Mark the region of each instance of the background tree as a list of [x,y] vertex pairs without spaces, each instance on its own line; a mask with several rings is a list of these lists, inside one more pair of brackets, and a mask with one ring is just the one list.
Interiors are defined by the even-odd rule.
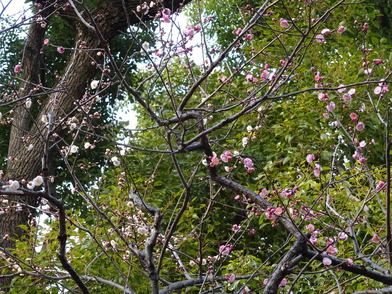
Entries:
[[[180,1],[142,3],[130,1],[46,2],[34,4],[37,10],[31,22],[20,65],[4,63],[5,71],[14,73],[3,77],[3,128],[11,128],[2,203],[2,277],[7,291],[28,291],[101,293],[244,293],[313,292],[376,293],[391,285],[390,170],[389,106],[388,91],[390,68],[387,1],[276,1],[230,1],[197,1],[186,7],[188,18],[176,21],[184,3]],[[113,115],[115,100],[138,115],[138,129],[131,129]],[[8,35],[28,19],[2,30]],[[36,219],[40,212],[49,217],[37,224]],[[55,28],[68,28],[64,36]],[[8,59],[16,63],[15,53]]]

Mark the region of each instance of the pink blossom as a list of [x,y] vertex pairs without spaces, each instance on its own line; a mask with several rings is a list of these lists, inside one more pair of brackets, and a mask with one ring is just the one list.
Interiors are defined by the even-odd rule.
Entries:
[[14,73],[18,74],[20,72],[21,66],[20,64],[19,64],[15,66],[14,69]]
[[346,31],[347,28],[343,26],[341,26],[337,29],[337,33],[341,33],[340,34]]
[[326,93],[319,93],[318,95],[318,99],[321,101],[328,101],[328,94]]
[[167,8],[165,8],[162,12],[162,18],[165,23],[170,23],[170,18],[171,10]]
[[214,156],[210,158],[210,167],[213,167],[218,165],[219,163],[219,159],[216,157]]
[[330,117],[328,113],[323,113],[323,117],[327,119],[331,118]]
[[[340,93],[342,93],[346,91],[346,88],[342,86],[345,86],[342,84],[337,87],[340,89],[336,90]],[[342,87],[344,88],[341,88]]]
[[252,40],[253,39],[253,35],[252,34],[248,34],[245,36],[245,40],[248,41]]
[[233,198],[236,200],[240,200],[241,196],[240,198],[240,195],[237,195]]
[[386,184],[384,181],[379,181],[379,182],[376,187],[377,190],[379,190],[383,188]]
[[331,32],[330,29],[326,28],[327,29],[323,29],[321,32],[322,35],[326,35],[330,33]]
[[324,265],[324,266],[328,266],[332,264],[332,260],[330,258],[324,257],[322,261]]
[[263,280],[263,286],[266,286],[269,280],[270,279],[266,278]]
[[344,241],[346,241],[348,239],[348,235],[344,232],[339,232],[338,235],[338,239]]
[[343,95],[343,99],[344,101],[348,101],[352,100],[352,98],[350,94],[347,93]]
[[226,163],[232,161],[231,151],[230,153],[230,151],[226,151],[220,155],[221,160]]
[[232,283],[233,282],[234,282],[236,277],[235,274],[229,274],[231,275],[226,274],[225,276],[228,280],[228,281]]
[[333,112],[336,106],[334,102],[331,101],[326,107],[326,108],[329,112]]
[[337,248],[335,246],[331,245],[329,245],[326,251],[328,254],[332,255],[336,255],[338,252]]
[[282,18],[280,20],[280,26],[284,28],[288,28],[289,26],[289,25],[288,21]]
[[382,59],[373,59],[373,63],[376,65],[383,63],[385,61]]
[[57,52],[61,54],[63,54],[65,51],[66,50],[62,47],[57,47]]
[[227,245],[221,245],[219,248],[219,250],[220,254],[225,255],[225,256],[229,254],[233,248],[233,245],[229,244],[225,244]]
[[350,95],[354,95],[356,92],[355,88],[353,88],[349,90],[348,93]]
[[315,229],[314,225],[312,224],[308,224],[306,227],[306,228],[309,232],[313,232]]
[[264,80],[268,79],[269,75],[269,72],[267,70],[263,70],[261,74],[260,73],[260,78]]
[[285,278],[283,278],[279,284],[279,287],[285,287],[287,284],[287,279]]
[[367,75],[370,75],[372,71],[372,69],[370,68],[366,68],[368,69],[364,69],[364,73]]
[[315,75],[314,80],[317,82],[321,81],[325,78],[322,76],[321,77],[319,72],[316,72]]
[[322,168],[321,165],[317,164],[316,163],[313,171],[314,175],[314,176],[319,177],[320,177]]
[[245,158],[243,161],[244,167],[247,168],[252,168],[254,164],[252,160],[249,158]]
[[363,164],[367,162],[367,159],[365,157],[361,157],[359,160],[360,163]]
[[382,87],[378,86],[374,89],[374,94],[378,95],[379,94],[382,92]]
[[192,38],[194,36],[195,30],[190,26],[187,27],[187,28],[183,30],[184,35],[190,37],[188,38]]
[[318,240],[316,236],[312,235],[309,239],[310,243],[314,245],[317,245],[318,244]]
[[253,76],[251,74],[247,74],[246,77],[246,81],[249,82],[253,82]]
[[347,265],[350,266],[354,266],[354,262],[352,258],[347,258]]
[[358,122],[358,124],[356,126],[356,130],[358,131],[362,131],[365,127],[364,123],[362,122]]
[[313,162],[316,158],[314,154],[308,154],[306,157],[306,161],[309,163]]
[[234,30],[233,31],[232,33],[237,36],[241,34],[242,30],[242,28],[238,28]]
[[277,207],[274,212],[276,215],[280,216],[283,212],[283,211],[282,207]]
[[356,113],[350,113],[350,116],[351,120],[355,122],[358,121],[358,118]]
[[366,140],[365,142],[364,140],[360,142],[358,147],[359,149],[363,148],[367,145]]
[[199,31],[201,30],[201,26],[202,25],[198,24],[194,26],[194,30],[198,32]]
[[236,224],[235,223],[232,227],[232,231],[235,233],[236,233],[240,230],[241,226],[240,226]]
[[381,240],[377,234],[374,234],[371,240],[373,243],[380,243],[381,241]]
[[359,160],[361,158],[361,154],[357,151],[356,150],[352,156],[354,159]]
[[50,40],[46,38],[45,40],[44,38],[44,44],[47,45],[50,43]]
[[315,40],[320,43],[325,43],[326,42],[324,36],[322,34],[318,34],[317,36],[316,34]]

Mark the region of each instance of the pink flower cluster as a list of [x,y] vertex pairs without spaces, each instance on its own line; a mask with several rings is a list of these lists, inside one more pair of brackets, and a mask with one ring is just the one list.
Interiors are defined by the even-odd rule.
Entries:
[[221,245],[219,248],[219,252],[220,254],[225,256],[229,255],[232,250],[234,246],[230,244],[225,244],[227,245]]
[[254,166],[254,165],[253,161],[249,158],[245,158],[244,160],[243,158],[243,163],[245,168],[246,168],[248,173],[252,173],[255,170],[253,166]]

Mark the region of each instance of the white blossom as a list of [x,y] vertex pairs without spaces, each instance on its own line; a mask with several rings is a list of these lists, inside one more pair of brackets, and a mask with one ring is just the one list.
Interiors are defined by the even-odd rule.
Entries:
[[75,146],[77,145],[72,145],[71,144],[69,153],[72,154],[77,153],[79,148],[80,147]]
[[92,90],[93,88],[93,90],[97,88],[99,84],[99,81],[98,80],[95,80],[91,81],[90,86]]
[[32,105],[32,102],[30,98],[29,98],[27,99],[26,99],[25,103],[25,107],[28,109],[30,109]]
[[84,148],[87,149],[88,149],[93,145],[91,143],[87,142],[84,143]]
[[118,166],[122,163],[117,159],[119,158],[115,156],[111,158],[111,160],[114,165],[114,166]]
[[10,181],[9,185],[6,187],[6,191],[15,191],[19,189],[20,185],[18,181]]
[[35,186],[39,186],[43,184],[43,178],[42,176],[38,176],[36,177],[32,180],[32,181],[34,185]]
[[33,189],[35,188],[35,185],[33,181],[31,181],[27,183],[27,188],[32,190]]

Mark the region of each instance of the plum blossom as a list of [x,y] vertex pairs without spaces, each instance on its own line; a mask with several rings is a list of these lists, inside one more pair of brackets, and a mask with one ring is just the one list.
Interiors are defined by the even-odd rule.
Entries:
[[316,35],[315,40],[320,43],[325,43],[326,41],[324,37],[325,36],[321,34],[317,34],[319,35]]
[[170,18],[171,10],[167,8],[165,8],[162,12],[162,18],[165,23],[170,23]]
[[238,28],[234,30],[233,31],[232,33],[237,36],[241,34],[242,30],[242,28]]
[[324,257],[322,261],[324,265],[324,266],[328,266],[332,264],[332,260],[330,258]]
[[246,81],[249,82],[253,82],[253,75],[251,74],[247,74],[246,77]]
[[356,126],[356,130],[358,131],[362,131],[365,127],[364,123],[362,122],[358,122],[358,124]]
[[61,54],[62,54],[66,51],[65,50],[64,48],[60,46],[61,47],[57,47],[57,52]]
[[27,183],[27,188],[32,190],[33,188],[34,190],[35,186],[33,182],[31,181]]
[[378,86],[374,89],[374,94],[378,95],[379,94],[382,92],[382,87]]
[[220,155],[221,160],[226,163],[232,161],[231,151],[230,153],[230,151],[226,151]]
[[211,158],[210,156],[210,167],[214,167],[218,165],[220,164],[218,163],[220,163],[218,158],[216,156],[212,156]]
[[380,243],[381,241],[381,240],[377,234],[374,234],[371,240],[373,243]]
[[39,176],[35,177],[32,181],[32,182],[36,188],[36,186],[41,186],[43,183],[43,178],[42,176]]
[[354,95],[356,92],[357,91],[353,88],[349,90],[348,93],[350,95]]
[[7,186],[3,186],[6,187],[6,191],[8,191],[13,192],[18,190],[20,186],[19,182],[17,181],[15,181],[11,180]]
[[242,146],[245,147],[247,146],[249,142],[249,138],[248,137],[244,137],[242,140]]
[[287,279],[285,278],[283,278],[279,284],[279,287],[285,287],[287,284]]
[[[343,86],[346,86],[342,84],[337,87],[340,89],[336,90],[340,93],[342,93],[346,91],[346,88]],[[344,88],[341,88],[342,87]]]
[[254,171],[254,167],[253,169],[254,164],[252,160],[249,158],[245,158],[243,161],[244,166],[247,170],[248,173],[250,173]]
[[354,159],[359,160],[361,158],[361,154],[357,151],[356,150],[352,156]]
[[117,156],[113,156],[111,159],[112,162],[114,166],[119,166],[121,163]]
[[313,224],[309,224],[305,227],[309,232],[313,232],[315,229],[314,225]]
[[347,30],[347,27],[341,26],[339,26],[338,30],[337,28],[337,33],[340,33],[341,34]]
[[320,177],[322,168],[320,164],[315,164],[314,171],[313,169],[314,176],[319,177]]
[[344,232],[339,232],[338,235],[338,239],[344,241],[346,241],[348,239],[348,235]]
[[228,281],[232,283],[233,282],[234,282],[236,277],[235,274],[229,274],[231,275],[226,274],[225,276],[228,280]]
[[75,145],[71,145],[69,151],[70,154],[73,154],[78,152],[79,147],[78,147]]
[[46,38],[45,40],[44,38],[44,45],[48,45],[50,42],[50,40]]
[[237,233],[241,228],[242,227],[236,224],[235,223],[232,227],[232,231],[235,233]]
[[22,65],[18,64],[14,67],[14,73],[18,74],[20,72],[21,66]]
[[347,258],[347,265],[350,266],[354,266],[354,262],[352,258]]
[[99,83],[99,81],[98,80],[95,80],[91,81],[90,86],[92,90],[93,88],[93,90],[97,88]]
[[232,250],[233,249],[233,245],[229,244],[225,244],[227,245],[221,245],[219,248],[220,255],[221,254],[225,256],[229,255],[229,254]]
[[253,35],[252,34],[248,34],[245,36],[245,40],[248,41],[252,40],[253,39]]
[[385,61],[382,59],[373,59],[373,63],[376,65],[383,63]]
[[384,181],[379,181],[379,182],[376,187],[377,190],[379,190],[383,188],[386,184]]
[[370,68],[366,68],[365,70],[364,68],[364,72],[366,75],[370,75],[372,71],[372,69]]
[[27,98],[25,102],[25,107],[28,109],[30,109],[32,105],[32,102],[30,98]]
[[326,107],[326,108],[329,112],[333,112],[334,111],[336,106],[334,102],[331,101]]
[[191,27],[193,26],[188,26],[187,28],[183,30],[184,35],[190,37],[188,38],[192,38],[194,36],[195,32],[194,28]]
[[326,35],[332,32],[331,31],[331,30],[327,28],[325,30],[324,28],[321,32],[322,35]]
[[365,142],[364,140],[360,142],[358,146],[359,149],[365,148],[364,147],[367,145],[366,140]]
[[358,121],[358,118],[356,113],[351,113],[350,116],[351,120],[355,122]]
[[306,157],[306,161],[309,163],[313,162],[316,158],[314,154],[308,154]]
[[352,98],[350,94],[349,93],[345,93],[343,96],[343,100],[347,102],[348,101],[352,100]]
[[329,245],[326,251],[328,254],[332,255],[336,255],[338,252],[337,248],[335,246],[331,245]]
[[289,25],[288,21],[282,18],[280,20],[280,26],[284,28],[288,28],[289,26]]

